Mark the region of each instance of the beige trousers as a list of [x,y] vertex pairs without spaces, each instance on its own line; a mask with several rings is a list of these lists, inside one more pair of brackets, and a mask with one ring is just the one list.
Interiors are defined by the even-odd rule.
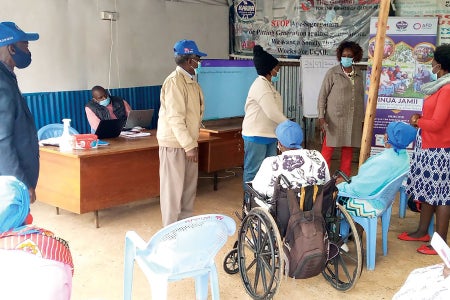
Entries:
[[190,162],[186,160],[185,149],[179,148],[159,147],[159,153],[160,167],[159,171],[160,179],[160,204],[162,216],[162,222],[164,227],[179,220],[193,216],[194,202],[196,195],[198,176],[198,163]]

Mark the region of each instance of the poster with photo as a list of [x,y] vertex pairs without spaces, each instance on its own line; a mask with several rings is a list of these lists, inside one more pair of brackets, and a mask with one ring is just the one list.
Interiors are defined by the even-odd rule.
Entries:
[[[377,103],[377,108],[373,131],[371,155],[378,153],[384,149],[384,135],[388,123],[394,121],[401,121],[408,122],[411,115],[415,113],[421,113],[424,95],[421,91],[421,85],[433,80],[435,75],[431,71],[431,63],[437,38],[437,18],[433,17],[427,18],[403,17],[389,17],[387,22],[386,35],[383,48],[383,57]],[[367,86],[366,99],[369,86],[375,46],[375,40],[378,18],[371,18],[370,27],[370,37],[368,47],[368,55],[369,55],[366,86]],[[406,149],[411,153],[413,149],[412,144]]]

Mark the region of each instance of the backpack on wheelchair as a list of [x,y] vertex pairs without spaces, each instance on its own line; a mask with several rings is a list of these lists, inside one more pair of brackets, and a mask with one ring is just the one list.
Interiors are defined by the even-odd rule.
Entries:
[[[296,278],[307,278],[321,273],[328,282],[335,288],[342,291],[346,291],[353,288],[362,271],[362,249],[361,240],[351,217],[344,208],[336,200],[337,195],[336,180],[342,173],[336,172],[324,186],[312,186],[297,188],[292,188],[287,180],[279,177],[275,186],[273,197],[268,198],[254,190],[250,182],[246,184],[242,209],[242,215],[237,214],[242,221],[238,232],[238,239],[235,243],[233,248],[226,256],[223,263],[224,269],[229,274],[239,273],[247,293],[254,299],[270,299],[274,297],[279,288],[283,274]],[[323,248],[315,252],[319,258],[311,265],[319,264],[321,268],[297,276],[292,273],[292,260],[294,248],[288,249],[294,234],[288,232],[288,225],[293,209],[298,213],[301,209],[301,219],[308,215],[310,220],[317,219],[318,223],[312,226],[317,229],[312,231],[317,233],[322,225],[323,228]],[[296,207],[289,208],[289,203],[295,201]],[[316,214],[312,213],[315,203],[319,204],[315,208]],[[309,233],[311,237],[311,228]]]

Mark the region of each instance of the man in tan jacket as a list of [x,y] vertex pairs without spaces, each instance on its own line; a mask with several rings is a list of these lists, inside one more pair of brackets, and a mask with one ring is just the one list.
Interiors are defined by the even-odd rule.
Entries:
[[198,143],[199,131],[204,110],[204,98],[201,88],[194,78],[195,72],[200,65],[200,59],[207,54],[200,52],[195,42],[190,40],[180,40],[174,46],[175,61],[177,65],[176,69],[166,78],[162,86],[160,98],[161,104],[159,112],[157,135],[159,147],[160,171],[160,202],[163,226],[166,226],[179,220],[192,216],[196,194],[198,175]]

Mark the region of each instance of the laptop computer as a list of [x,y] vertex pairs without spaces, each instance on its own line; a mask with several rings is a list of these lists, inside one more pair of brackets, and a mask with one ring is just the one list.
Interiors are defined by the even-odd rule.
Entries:
[[95,132],[99,139],[110,138],[114,138],[119,136],[122,130],[123,126],[123,122],[119,119],[111,119],[109,120],[101,120]]
[[148,128],[151,124],[153,116],[154,110],[155,109],[146,109],[144,110],[132,110],[130,111],[125,125],[124,126],[124,130],[128,130],[134,127],[139,126],[143,128]]

